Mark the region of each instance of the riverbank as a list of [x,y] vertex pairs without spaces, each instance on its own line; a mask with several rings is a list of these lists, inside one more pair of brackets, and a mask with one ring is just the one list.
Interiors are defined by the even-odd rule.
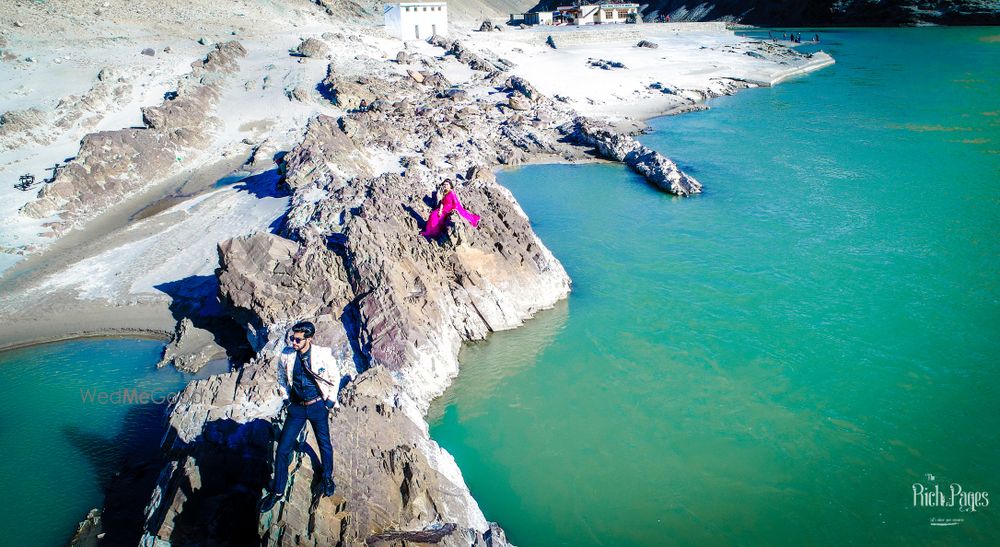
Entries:
[[[650,31],[651,48],[632,44],[602,45],[606,59],[587,47],[510,46],[459,22],[448,39],[402,44],[367,22],[329,16],[303,1],[292,12],[266,15],[292,18],[301,33],[265,34],[249,25],[202,49],[172,95],[145,106],[143,128],[125,128],[86,139],[80,155],[29,212],[69,204],[72,214],[35,219],[57,243],[38,240],[8,247],[39,255],[42,269],[29,262],[1,281],[17,287],[0,299],[0,316],[27,325],[9,335],[10,344],[27,342],[41,322],[75,332],[79,321],[57,321],[67,310],[82,313],[103,333],[118,319],[125,328],[166,322],[166,309],[182,333],[185,319],[214,339],[221,333],[198,321],[206,312],[230,319],[256,354],[242,369],[190,384],[173,412],[165,448],[173,457],[154,493],[144,530],[149,541],[188,538],[315,537],[322,543],[366,541],[373,529],[410,534],[442,522],[455,523],[444,543],[459,542],[459,535],[496,545],[503,532],[484,518],[452,458],[428,437],[424,413],[457,374],[461,343],[517,326],[567,295],[570,283],[558,260],[544,247],[514,199],[490,174],[496,167],[551,160],[576,161],[601,157],[622,161],[667,192],[688,196],[702,188],[667,159],[613,128],[641,126],[614,109],[636,103],[649,109],[628,111],[641,119],[662,112],[664,96],[676,107],[690,108],[709,97],[736,92],[781,69],[810,67],[809,57],[723,32],[689,35],[695,45]],[[269,472],[271,424],[281,407],[272,365],[288,323],[307,316],[321,327],[316,342],[331,346],[362,375],[344,395],[344,411],[331,423],[339,438],[356,439],[336,452],[340,497],[311,503],[312,462],[298,461],[286,505],[263,517],[252,509]],[[227,158],[251,175],[233,186],[204,190],[153,215],[129,214],[133,221],[109,231],[71,257],[44,255],[64,238],[88,239],[87,230],[115,204],[157,184],[87,151],[87,143],[110,135],[130,144],[125,156],[142,157],[146,139],[176,125],[192,132],[170,143],[180,150],[165,169],[171,178]],[[479,231],[462,230],[436,245],[417,236],[437,181],[455,178],[465,206],[483,216]],[[240,514],[226,516],[192,508],[222,498]],[[588,84],[571,86],[550,76],[562,71]],[[132,209],[150,212],[164,199],[162,195]],[[16,170],[33,161],[26,156],[5,165]],[[115,182],[101,187],[87,172]],[[674,54],[673,63],[658,62],[659,54]]]

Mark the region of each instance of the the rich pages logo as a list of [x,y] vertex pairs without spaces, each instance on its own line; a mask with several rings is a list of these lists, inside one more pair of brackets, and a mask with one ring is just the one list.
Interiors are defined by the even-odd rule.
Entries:
[[[912,484],[913,506],[919,508],[942,508],[957,509],[960,513],[969,514],[980,511],[989,506],[989,492],[967,488],[958,482],[938,483],[937,478],[932,474],[925,474],[925,481]],[[964,517],[954,517],[932,516],[930,520],[930,526],[952,526],[957,525],[964,521]]]

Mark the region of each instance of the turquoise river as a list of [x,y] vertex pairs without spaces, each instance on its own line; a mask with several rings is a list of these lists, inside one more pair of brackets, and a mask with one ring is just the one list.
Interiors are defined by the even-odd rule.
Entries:
[[575,282],[570,299],[514,331],[499,333],[462,351],[462,374],[431,410],[432,436],[454,455],[488,519],[499,521],[515,544],[526,546],[1000,544],[1000,55],[1000,28],[819,30],[823,48],[838,64],[769,89],[750,90],[712,101],[710,111],[657,119],[641,141],[675,160],[705,185],[704,195],[683,200],[659,193],[620,165],[530,166],[500,175]]
[[[1000,293],[1000,29],[821,30],[822,46],[838,64],[771,89],[750,90],[711,102],[713,110],[654,121],[643,141],[674,159],[706,185],[704,195],[682,200],[662,194],[622,167],[607,164],[527,167],[501,175],[575,282],[571,298],[514,331],[500,333],[463,350],[461,376],[431,410],[432,435],[454,454],[487,517],[503,524],[513,542],[523,546],[588,546],[872,544],[1000,544]],[[155,457],[163,424],[163,405],[89,399],[126,390],[166,397],[191,379],[169,369],[155,370],[162,343],[142,340],[77,340],[0,354],[0,432],[5,444],[0,491],[0,545],[64,545],[77,522],[112,489]]]
[[118,339],[84,339],[24,348],[0,353],[0,433],[5,451],[0,462],[0,546],[65,546],[90,509],[103,506],[107,490],[130,490],[138,482],[148,489],[132,498],[116,497],[106,516],[116,522],[136,522],[134,537],[107,536],[108,544],[137,544],[143,510],[160,466],[156,464],[165,424],[166,403],[193,377],[170,368],[156,369],[164,343],[152,340]]

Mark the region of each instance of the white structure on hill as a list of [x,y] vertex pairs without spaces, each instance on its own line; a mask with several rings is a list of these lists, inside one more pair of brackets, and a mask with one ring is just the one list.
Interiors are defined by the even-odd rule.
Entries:
[[384,19],[386,31],[392,36],[405,40],[417,40],[430,38],[434,34],[447,36],[448,32],[447,23],[447,2],[401,2],[399,3],[388,3],[384,5]]

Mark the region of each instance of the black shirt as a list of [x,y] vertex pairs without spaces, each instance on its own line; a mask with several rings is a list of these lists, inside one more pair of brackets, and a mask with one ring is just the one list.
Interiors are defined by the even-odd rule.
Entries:
[[296,351],[296,356],[292,374],[292,387],[290,397],[293,402],[300,403],[310,401],[322,395],[316,383],[316,381],[307,370],[311,371],[311,348],[303,354]]

